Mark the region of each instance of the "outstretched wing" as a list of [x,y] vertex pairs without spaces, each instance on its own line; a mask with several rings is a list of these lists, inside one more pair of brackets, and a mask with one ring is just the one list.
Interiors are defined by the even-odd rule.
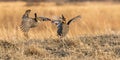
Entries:
[[29,15],[31,11],[29,8],[28,10],[26,10],[22,17],[22,19],[29,18]]
[[78,19],[79,18],[81,17],[79,15],[71,19],[67,22],[67,26],[68,25],[73,21]]
[[37,20],[42,21],[51,21],[51,19],[46,17],[37,17]]
[[23,14],[22,21],[20,27],[23,32],[28,32],[30,28],[30,23],[29,23],[31,19],[29,16],[29,15],[31,11],[29,8],[27,11],[26,9],[24,16]]
[[21,30],[24,32],[24,36],[28,38],[29,38],[28,33],[30,29],[28,22],[22,21],[21,25],[20,26]]
[[23,20],[21,23],[20,27],[23,32],[28,32],[30,30],[30,26],[31,26],[29,22],[29,20]]

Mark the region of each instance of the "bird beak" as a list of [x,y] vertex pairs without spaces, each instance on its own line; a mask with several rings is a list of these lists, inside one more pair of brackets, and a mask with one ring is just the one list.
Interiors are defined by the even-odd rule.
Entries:
[[53,21],[50,22],[53,24],[57,25],[59,24]]
[[66,21],[61,21],[64,23],[66,23]]

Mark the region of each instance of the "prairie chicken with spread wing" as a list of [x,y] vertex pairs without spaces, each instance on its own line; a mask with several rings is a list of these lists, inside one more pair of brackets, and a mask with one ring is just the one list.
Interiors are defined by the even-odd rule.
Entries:
[[63,37],[67,34],[69,30],[69,26],[71,22],[78,19],[79,18],[81,17],[79,16],[77,16],[71,19],[66,23],[66,18],[62,15],[63,16],[59,18],[61,19],[55,20],[54,20],[51,22],[57,25],[57,33],[58,37],[62,38]]
[[37,17],[37,14],[35,12],[34,16],[35,14],[35,18],[33,18],[29,17],[29,15],[31,11],[32,10],[26,10],[23,16],[22,17],[22,21],[20,27],[21,29],[24,33],[25,37],[29,38],[28,37],[28,33],[30,29],[30,28],[34,28],[34,27],[38,26],[40,20],[41,21],[51,21],[51,19],[44,17]]

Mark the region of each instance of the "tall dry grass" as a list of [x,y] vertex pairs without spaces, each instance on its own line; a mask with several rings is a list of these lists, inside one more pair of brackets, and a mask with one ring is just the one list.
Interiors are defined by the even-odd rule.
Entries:
[[[32,11],[30,15],[31,17],[35,17],[34,16],[35,11],[39,16],[45,16],[54,19],[62,14],[64,14],[64,15],[67,19],[68,20],[78,15],[81,15],[81,19],[77,20],[70,25],[70,30],[68,34],[67,33],[67,37],[74,37],[86,34],[88,35],[91,34],[96,35],[100,34],[115,33],[119,33],[120,29],[120,4],[106,4],[98,3],[100,4],[94,3],[81,3],[76,5],[66,4],[59,6],[57,6],[53,3],[42,3],[38,6],[30,6],[28,7],[24,5],[27,3],[21,2],[11,2],[3,3],[5,2],[0,2],[0,39],[6,39],[4,40],[18,38],[23,38],[22,32],[18,29],[16,28],[20,25],[21,21],[21,18],[26,9],[31,9]],[[29,34],[31,38],[38,38],[42,39],[47,38],[55,38],[56,36],[56,26],[53,25],[49,22],[41,22],[38,27],[35,28],[30,30]]]
[[[75,5],[73,4],[64,4],[60,6],[56,6],[55,3],[42,3],[38,6],[25,6],[26,3],[22,2],[11,2],[3,3],[5,2],[0,2],[0,59],[5,60],[31,60],[78,60],[119,60],[120,58],[120,35],[118,35],[120,30],[120,4],[106,3],[79,3]],[[81,18],[71,23],[69,32],[66,37],[70,37],[64,40],[65,44],[60,42],[57,38],[56,33],[56,26],[51,24],[51,22],[41,22],[38,27],[31,29],[29,33],[30,39],[26,40],[25,40],[23,35],[20,29],[19,30],[19,26],[21,22],[21,18],[26,9],[31,9],[32,11],[30,15],[31,17],[35,17],[34,16],[35,11],[39,16],[45,16],[50,18],[55,19],[62,14],[64,14],[64,15],[67,19],[68,20],[78,15],[81,15]],[[96,35],[94,36],[86,36],[88,35]],[[103,35],[101,34],[105,34],[105,35]],[[110,34],[108,35],[106,35],[106,34]]]

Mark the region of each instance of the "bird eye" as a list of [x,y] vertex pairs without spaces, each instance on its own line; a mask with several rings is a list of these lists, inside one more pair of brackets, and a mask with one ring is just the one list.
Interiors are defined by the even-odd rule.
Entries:
[[58,23],[55,23],[55,25],[58,25]]

